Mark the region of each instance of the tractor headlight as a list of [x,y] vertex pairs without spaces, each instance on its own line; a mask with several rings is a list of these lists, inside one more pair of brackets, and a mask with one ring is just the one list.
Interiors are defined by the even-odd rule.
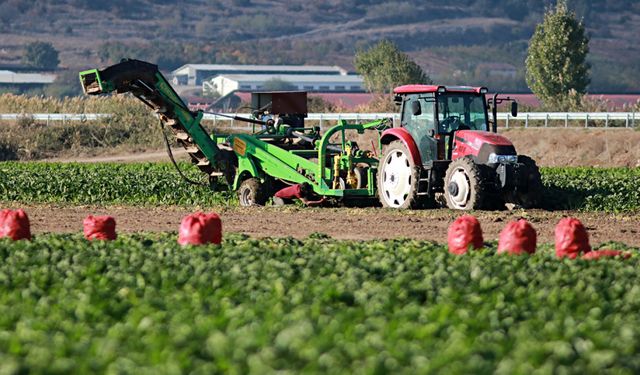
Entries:
[[488,158],[488,163],[493,164],[499,163],[502,164],[513,164],[517,163],[517,155],[498,155],[494,153],[491,153]]

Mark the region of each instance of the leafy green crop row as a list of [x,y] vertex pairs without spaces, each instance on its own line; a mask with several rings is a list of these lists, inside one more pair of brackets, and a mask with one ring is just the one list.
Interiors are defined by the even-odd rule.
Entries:
[[580,209],[587,211],[606,211],[611,212],[640,211],[640,168],[608,168],[574,167],[572,168],[546,168],[542,169],[543,181],[546,187],[545,196],[545,204],[550,208]]
[[[235,203],[235,195],[231,193],[213,193],[208,188],[185,184],[176,173],[172,165],[167,163],[125,164],[22,163],[8,162],[0,164],[0,201],[93,203],[106,204],[118,203],[135,204],[149,204],[206,205]],[[542,172],[546,189],[544,195],[544,209],[573,209],[605,211],[640,211],[640,168],[544,168]],[[193,178],[200,178],[201,174],[189,164],[183,163],[180,167]]]
[[79,234],[38,236],[32,243],[0,240],[0,373],[82,373],[157,374],[270,373],[278,371],[317,373],[494,373],[503,374],[542,372],[573,373],[638,373],[640,369],[640,283],[638,255],[626,261],[611,259],[592,262],[555,259],[550,246],[540,246],[541,253],[529,257],[495,256],[495,248],[457,257],[434,243],[409,240],[375,241],[337,241],[319,236],[300,241],[288,238],[256,240],[237,235],[226,236],[221,247],[179,248],[175,233],[166,234],[126,235],[111,243],[88,243]]
[[[87,204],[163,204],[186,205],[219,205],[234,202],[235,195],[230,193],[214,193],[208,187],[186,184],[177,173],[172,165],[168,163],[122,164],[112,163],[83,164],[73,163],[34,163],[6,162],[0,164],[0,200],[9,201],[38,202],[63,202]],[[192,179],[201,180],[204,175],[188,163],[181,163],[181,169]]]

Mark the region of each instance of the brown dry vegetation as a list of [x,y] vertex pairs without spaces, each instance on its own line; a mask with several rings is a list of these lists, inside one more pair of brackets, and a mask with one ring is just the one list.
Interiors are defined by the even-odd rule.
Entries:
[[518,153],[530,155],[542,166],[587,166],[610,167],[616,166],[633,167],[640,167],[640,131],[628,129],[566,129],[558,128],[536,129],[519,129],[501,130],[502,134],[509,138],[514,144]]
[[[24,113],[24,117],[15,123],[3,122],[0,126],[0,160],[32,160],[58,158],[66,159],[114,156],[126,160],[132,155],[134,160],[145,160],[138,155],[148,152],[155,153],[153,160],[157,159],[157,152],[163,149],[163,143],[155,117],[143,104],[134,98],[127,96],[67,98],[62,100],[53,98],[5,94],[0,96],[0,113]],[[628,129],[607,129],[522,128],[506,129],[501,127],[499,131],[512,140],[519,153],[530,155],[542,166],[640,166],[640,131]],[[31,118],[29,113],[112,113],[111,118],[89,123],[78,122],[65,124],[59,123],[46,125]],[[374,100],[369,106],[360,109],[365,112],[393,112],[397,110],[390,98],[383,96]],[[357,141],[362,149],[372,149],[371,142],[378,143],[373,130],[362,136],[347,134]],[[311,106],[318,110],[327,103],[314,102]],[[327,111],[339,111],[339,108],[328,108]],[[205,123],[209,129],[212,124]]]

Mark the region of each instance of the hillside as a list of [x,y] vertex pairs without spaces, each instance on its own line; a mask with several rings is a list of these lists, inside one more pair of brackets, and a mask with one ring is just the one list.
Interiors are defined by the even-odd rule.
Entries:
[[[354,0],[316,2],[257,0],[183,0],[179,1],[117,0],[98,2],[87,0],[0,0],[0,64],[19,64],[23,45],[34,40],[50,41],[61,53],[62,66],[73,70],[114,62],[125,56],[157,61],[163,69],[170,69],[187,62],[338,64],[351,69],[355,50],[383,38],[391,39],[412,55],[436,81],[451,84],[484,84],[504,90],[526,91],[524,80],[524,60],[528,40],[548,4],[547,0],[463,0],[453,3],[437,1],[409,2],[403,1]],[[637,92],[640,85],[640,67],[636,63],[640,57],[640,3],[632,1],[574,0],[568,3],[584,20],[591,37],[592,92]],[[502,72],[515,67],[515,72]]]

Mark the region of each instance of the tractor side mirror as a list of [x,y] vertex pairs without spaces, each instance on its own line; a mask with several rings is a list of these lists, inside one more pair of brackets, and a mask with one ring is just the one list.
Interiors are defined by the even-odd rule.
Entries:
[[511,103],[511,114],[513,117],[517,117],[518,113],[518,103],[514,101],[512,102]]
[[421,109],[420,102],[416,100],[413,100],[411,104],[412,114],[415,116],[419,116],[421,113]]

